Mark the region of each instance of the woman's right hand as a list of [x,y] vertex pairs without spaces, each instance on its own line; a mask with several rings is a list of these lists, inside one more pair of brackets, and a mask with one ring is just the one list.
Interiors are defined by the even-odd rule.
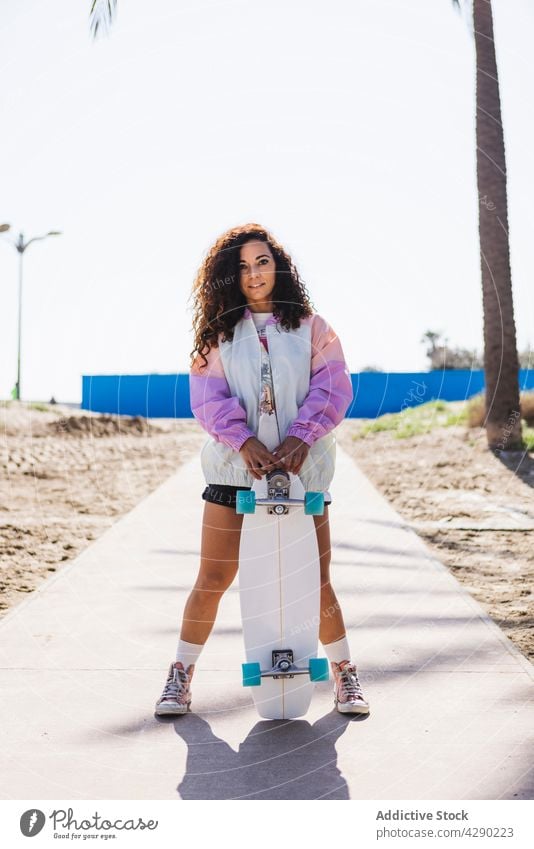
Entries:
[[251,475],[257,480],[261,480],[262,475],[280,466],[280,460],[269,451],[262,442],[255,437],[249,437],[240,448],[239,452],[244,458],[248,469]]

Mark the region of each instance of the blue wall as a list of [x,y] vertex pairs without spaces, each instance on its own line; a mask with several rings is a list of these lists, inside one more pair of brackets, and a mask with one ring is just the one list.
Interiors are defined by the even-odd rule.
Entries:
[[[464,400],[481,391],[484,386],[484,370],[472,371],[467,369],[425,372],[403,373],[362,372],[351,375],[355,399],[347,413],[347,417],[371,418],[437,399],[452,401]],[[189,373],[162,375],[158,374],[136,375],[92,375],[82,377],[82,409],[105,413],[143,416],[149,418],[188,418],[192,416],[189,401]],[[534,370],[521,369],[519,382],[521,390],[534,389]]]
[[109,375],[82,376],[82,409],[100,412],[143,416],[149,418],[165,417],[170,418],[187,418],[192,417],[189,401],[189,374]]

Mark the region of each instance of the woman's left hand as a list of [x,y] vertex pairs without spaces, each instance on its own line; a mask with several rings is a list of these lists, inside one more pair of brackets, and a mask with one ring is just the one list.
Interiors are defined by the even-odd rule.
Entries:
[[298,475],[311,447],[302,440],[294,436],[288,436],[283,441],[276,449],[270,453],[280,458],[280,464],[282,468],[294,474]]

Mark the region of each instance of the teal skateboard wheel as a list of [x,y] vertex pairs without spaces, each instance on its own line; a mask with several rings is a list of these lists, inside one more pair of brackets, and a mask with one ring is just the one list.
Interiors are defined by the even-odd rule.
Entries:
[[304,511],[306,515],[324,515],[324,492],[315,492],[311,491],[305,493]]
[[237,490],[236,495],[236,512],[239,514],[255,514],[255,492],[251,490]]
[[242,664],[243,686],[259,686],[261,683],[261,669],[260,664],[256,662]]
[[329,666],[327,658],[311,658],[309,661],[309,673],[311,681],[325,681],[329,680]]

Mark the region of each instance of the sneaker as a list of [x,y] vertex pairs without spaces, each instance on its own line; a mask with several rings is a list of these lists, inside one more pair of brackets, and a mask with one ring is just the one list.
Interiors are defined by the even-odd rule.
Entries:
[[185,671],[182,662],[177,661],[170,664],[167,680],[162,695],[158,700],[155,707],[155,715],[185,714],[190,709],[191,697],[190,685],[194,669],[194,664],[189,665]]
[[369,704],[364,698],[357,672],[356,665],[347,660],[338,664],[334,662],[331,663],[332,670],[335,682],[334,703],[337,710],[342,713],[346,713],[365,714],[369,713]]

